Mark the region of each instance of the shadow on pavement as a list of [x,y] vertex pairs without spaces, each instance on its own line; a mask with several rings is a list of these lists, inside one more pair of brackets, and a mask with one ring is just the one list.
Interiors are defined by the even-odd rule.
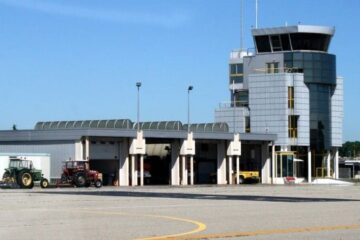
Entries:
[[206,194],[184,193],[162,193],[158,192],[120,191],[87,191],[82,190],[78,191],[48,191],[34,192],[42,194],[67,195],[74,195],[97,196],[124,197],[139,198],[158,198],[181,199],[187,199],[210,200],[224,200],[247,201],[274,202],[285,202],[289,203],[308,202],[337,202],[360,201],[360,200],[356,199],[325,198],[307,197],[296,197],[274,196],[243,195],[228,195]]

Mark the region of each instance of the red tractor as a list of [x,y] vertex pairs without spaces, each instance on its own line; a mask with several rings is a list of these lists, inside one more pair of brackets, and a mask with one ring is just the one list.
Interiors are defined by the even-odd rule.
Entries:
[[63,172],[61,176],[61,183],[59,184],[70,184],[77,187],[88,187],[92,185],[92,184],[97,188],[103,187],[102,186],[102,174],[97,171],[93,170],[90,170],[89,163],[89,161],[83,160],[78,160],[74,161],[70,160],[66,161],[63,168]]

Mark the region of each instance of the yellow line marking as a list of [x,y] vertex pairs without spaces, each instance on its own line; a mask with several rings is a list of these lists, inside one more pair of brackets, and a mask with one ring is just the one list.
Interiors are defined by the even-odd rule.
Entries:
[[140,217],[157,218],[183,222],[190,223],[196,225],[197,227],[193,230],[181,233],[166,235],[150,237],[140,238],[135,239],[138,240],[152,240],[171,239],[181,237],[182,237],[193,234],[198,233],[205,230],[207,228],[206,224],[205,224],[201,222],[189,219],[173,217],[169,216],[159,215],[137,214],[124,213],[114,212],[99,211],[81,210],[77,210],[75,211],[93,214],[97,214],[116,215],[127,216]]
[[198,226],[194,229],[190,231],[182,233],[167,235],[151,237],[141,238],[136,239],[138,240],[154,240],[169,239],[182,237],[193,234],[203,231],[207,228],[205,224],[198,221],[193,220],[189,219],[172,217],[167,216],[153,215],[142,215],[148,217],[153,217],[167,219],[171,220],[184,222],[191,223]]
[[299,233],[317,232],[326,231],[345,230],[349,230],[360,229],[360,224],[354,224],[352,225],[348,225],[328,226],[312,227],[296,228],[280,229],[266,230],[262,230],[247,232],[233,232],[214,234],[195,235],[193,236],[181,238],[181,239],[185,239],[189,240],[194,239],[207,239],[224,238],[247,237],[251,236],[266,235],[282,234]]

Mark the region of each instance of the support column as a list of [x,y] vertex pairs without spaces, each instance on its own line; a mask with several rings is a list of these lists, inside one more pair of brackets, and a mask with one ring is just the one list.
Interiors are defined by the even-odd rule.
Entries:
[[131,178],[131,186],[135,186],[137,185],[136,181],[137,177],[135,174],[135,165],[136,159],[135,155],[131,155],[131,174],[130,172]]
[[261,175],[261,181],[263,184],[267,184],[271,183],[270,179],[271,171],[271,158],[269,154],[269,147],[268,143],[263,143],[261,146],[261,160],[262,164]]
[[225,184],[227,183],[226,178],[226,164],[225,147],[225,142],[223,141],[219,141],[219,142],[217,145],[217,184]]
[[86,137],[85,142],[86,147],[85,154],[85,160],[90,160],[90,142],[89,137]]
[[228,159],[228,182],[230,186],[232,183],[232,156],[229,156]]
[[186,185],[188,184],[187,177],[186,161],[186,156],[181,156],[182,161],[181,163],[182,175],[181,173],[182,178],[182,180],[181,178],[182,185]]
[[239,156],[236,156],[236,184],[239,184],[239,180],[240,166],[240,160],[239,162],[240,158]]
[[180,165],[179,148],[180,148],[179,143],[178,141],[174,141],[171,146],[171,185],[175,186],[180,185]]
[[128,141],[127,139],[119,143],[119,147],[120,151],[119,156],[119,186],[129,186],[129,146]]
[[140,185],[143,186],[144,186],[144,156],[142,155],[140,155]]
[[311,183],[312,181],[312,165],[311,156],[312,158],[311,154],[311,150],[309,146],[308,148],[308,183]]
[[339,155],[338,148],[335,148],[335,152],[334,165],[334,173],[335,179],[339,179]]
[[276,169],[275,160],[276,162],[275,146],[273,142],[272,149],[272,162],[271,167],[272,171],[271,182],[273,185],[275,182],[276,173]]
[[331,170],[330,172],[331,168],[331,163],[330,159],[331,161],[331,155],[329,150],[327,153],[327,157],[326,161],[327,165],[326,170],[327,170],[326,172],[327,174],[326,175],[329,179],[331,174],[330,175]]
[[193,185],[194,185],[194,160],[192,154],[190,157],[190,184]]

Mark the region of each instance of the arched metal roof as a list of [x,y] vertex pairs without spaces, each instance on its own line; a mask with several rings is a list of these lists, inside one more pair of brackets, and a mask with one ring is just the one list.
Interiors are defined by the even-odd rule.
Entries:
[[133,123],[128,119],[115,119],[111,120],[95,120],[73,121],[65,121],[43,122],[37,122],[35,126],[35,130],[40,130],[61,129],[74,129],[95,128],[103,128],[128,129],[132,129],[133,125]]
[[[218,123],[206,123],[194,124],[190,124],[190,130],[193,132],[229,132],[229,128],[227,123],[223,123],[222,122]],[[187,130],[188,128],[188,124],[184,124],[186,125],[183,125],[183,130]]]
[[[37,130],[44,130],[67,129],[137,129],[137,124],[135,124],[128,119],[113,119],[111,120],[94,120],[72,121],[59,121],[37,122],[34,129]],[[187,124],[183,125],[180,121],[155,121],[151,122],[140,122],[140,126],[142,130],[163,130],[182,131],[187,130]],[[229,126],[225,123],[202,123],[200,124],[190,124],[190,130],[194,132],[229,132]]]
[[[154,121],[152,122],[140,122],[140,128],[143,130],[176,130],[178,131],[183,130],[182,123],[179,121]],[[136,122],[133,126],[133,129],[137,129],[137,124]]]

